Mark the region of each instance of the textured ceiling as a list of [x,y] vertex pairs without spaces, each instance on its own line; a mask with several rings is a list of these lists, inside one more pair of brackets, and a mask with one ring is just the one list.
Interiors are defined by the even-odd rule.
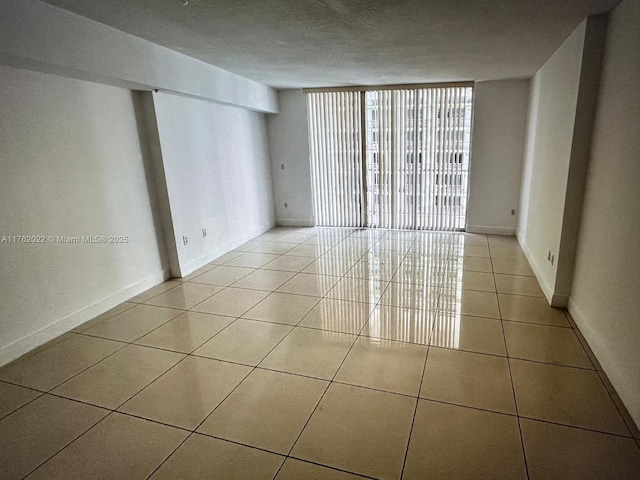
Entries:
[[44,0],[50,3],[252,79],[277,88],[349,85],[386,84],[527,77],[534,73],[583,19],[590,15],[607,12],[621,0],[306,0],[145,0]]

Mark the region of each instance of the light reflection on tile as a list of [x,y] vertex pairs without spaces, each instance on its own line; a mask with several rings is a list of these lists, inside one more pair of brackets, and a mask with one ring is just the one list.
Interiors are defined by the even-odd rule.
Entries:
[[[32,473],[43,478],[151,476],[155,478],[273,478],[290,449],[306,461],[288,457],[277,478],[348,479],[359,473],[378,478],[401,478],[417,478],[524,478],[523,452],[515,408],[517,403],[531,479],[585,477],[638,478],[640,454],[631,436],[640,437],[620,399],[584,340],[564,311],[550,308],[515,238],[459,233],[316,227],[276,227],[179,280],[165,282],[77,328],[76,333],[59,337],[0,370],[0,415],[4,426],[13,418],[15,429],[3,436],[12,444],[20,437],[34,467],[47,459],[35,450],[59,436],[59,423],[34,415],[41,393],[10,384],[17,383],[113,408],[124,402],[128,416],[115,412]],[[195,433],[171,455],[186,435],[173,439],[171,425],[195,429],[204,420],[204,431],[217,439]],[[144,305],[150,299],[178,309]],[[69,405],[83,406],[75,401],[59,399]],[[76,431],[70,420],[63,427]],[[25,439],[22,432],[36,432]]]
[[474,352],[506,356],[505,345],[501,321],[497,319],[465,316],[458,313],[438,311],[435,317],[435,322],[430,345],[446,348],[464,350]]
[[370,303],[363,303],[327,298],[322,300],[300,321],[300,326],[346,333],[358,334],[368,319],[375,305]]
[[435,312],[423,310],[385,305],[379,305],[373,312],[369,320],[363,329],[361,334],[367,336],[427,345],[433,325]]

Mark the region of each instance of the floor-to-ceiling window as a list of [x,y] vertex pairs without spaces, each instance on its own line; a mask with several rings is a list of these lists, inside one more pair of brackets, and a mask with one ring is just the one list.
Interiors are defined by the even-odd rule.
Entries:
[[312,91],[308,93],[308,105],[313,192],[316,224],[334,226],[361,226],[406,229],[445,230],[463,230],[465,226],[467,201],[473,90],[470,85],[464,85],[411,88],[369,88],[344,91]]

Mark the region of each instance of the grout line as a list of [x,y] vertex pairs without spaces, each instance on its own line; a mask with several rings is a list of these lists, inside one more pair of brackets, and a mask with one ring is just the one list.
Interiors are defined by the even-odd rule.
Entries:
[[36,467],[31,470],[25,475],[21,478],[26,478],[40,468],[45,464],[83,436],[88,432],[104,421],[107,418],[112,415],[113,411],[109,411],[105,416],[89,427],[79,435],[67,443],[41,463]]
[[[389,283],[387,283],[384,290],[381,293],[377,301],[369,311],[369,314],[366,321],[362,325],[359,332],[355,337],[350,347],[342,359],[340,364],[329,381],[324,391],[317,402],[307,420],[294,441],[286,456],[289,459],[295,447],[312,418],[318,407],[322,401],[335,379],[353,348],[355,344],[358,340],[362,331],[368,323],[370,318],[378,304],[384,293],[389,287]],[[275,479],[284,465],[284,461],[283,463],[273,477]],[[336,283],[325,295],[324,299],[329,292],[338,285]],[[342,279],[346,278],[346,273],[340,278]],[[367,254],[365,253],[359,258],[361,259]],[[299,323],[305,318],[303,317]]]
[[[223,288],[214,294],[209,296],[189,309],[176,309],[175,307],[157,306],[141,302],[139,303],[130,299],[122,303],[130,303],[133,304],[129,309],[107,318],[88,329],[101,324],[104,322],[126,312],[136,306],[140,306],[140,305],[154,306],[158,308],[176,309],[177,310],[181,310],[179,314],[159,325],[131,342],[124,342],[103,337],[87,334],[83,332],[74,331],[74,335],[83,335],[91,338],[99,338],[126,344],[122,347],[101,359],[93,363],[88,367],[55,386],[47,392],[18,384],[16,384],[9,381],[1,380],[4,383],[15,385],[32,390],[42,394],[23,405],[15,409],[4,417],[11,415],[25,406],[45,395],[49,395],[93,406],[95,405],[70,398],[52,392],[53,390],[125,348],[127,345],[137,345],[142,347],[154,348],[162,351],[175,352],[185,356],[176,363],[153,380],[139,391],[130,397],[115,409],[105,409],[105,407],[95,406],[104,410],[109,410],[109,413],[95,424],[63,447],[61,449],[39,465],[30,474],[100,423],[112,413],[116,411],[123,415],[127,415],[178,429],[191,432],[163,461],[154,471],[157,471],[180,447],[193,434],[203,435],[215,438],[219,438],[212,435],[204,434],[196,431],[213,413],[248,377],[254,371],[259,368],[264,370],[275,371],[274,369],[260,367],[261,362],[282,343],[295,328],[305,328],[319,331],[332,331],[332,330],[325,330],[326,329],[307,327],[300,324],[304,318],[322,301],[326,299],[345,301],[364,305],[373,305],[373,308],[370,308],[367,320],[363,322],[358,334],[356,336],[345,356],[333,376],[332,379],[328,381],[325,391],[317,402],[314,409],[307,419],[307,421],[298,435],[287,455],[284,457],[284,460],[277,472],[276,476],[284,464],[287,458],[296,458],[290,454],[310,421],[312,417],[332,383],[368,389],[417,399],[414,409],[413,417],[405,457],[403,462],[403,472],[406,461],[419,401],[422,400],[448,404],[485,411],[493,413],[514,416],[518,419],[521,441],[526,469],[529,476],[527,464],[526,453],[524,449],[524,444],[522,439],[522,431],[520,426],[520,418],[530,419],[535,421],[627,438],[634,438],[629,426],[618,408],[617,404],[613,402],[618,411],[621,414],[623,421],[630,434],[628,436],[576,426],[548,421],[519,415],[515,396],[515,388],[511,371],[511,364],[510,361],[513,357],[509,357],[503,323],[502,325],[503,341],[505,345],[505,351],[507,352],[507,357],[481,352],[473,352],[479,354],[495,356],[508,359],[509,372],[510,373],[515,409],[516,408],[516,415],[473,407],[467,405],[438,401],[438,400],[424,399],[419,396],[424,378],[428,357],[431,347],[448,349],[446,347],[439,347],[431,344],[436,322],[431,324],[428,344],[417,344],[417,345],[426,346],[427,350],[420,382],[420,386],[416,397],[396,392],[392,392],[374,387],[355,385],[346,382],[337,381],[335,379],[355,345],[360,337],[370,338],[362,333],[370,320],[373,313],[381,305],[382,297],[391,286],[393,284],[398,282],[392,282],[391,280],[376,280],[382,287],[381,293],[375,304],[354,300],[346,300],[327,296],[342,279],[358,279],[363,281],[364,284],[367,280],[371,280],[367,278],[361,278],[348,274],[356,268],[356,265],[371,253],[384,237],[386,237],[387,232],[384,233],[376,238],[371,239],[365,236],[353,236],[353,233],[341,237],[337,243],[331,245],[331,247],[323,252],[322,255],[314,259],[309,265],[320,260],[323,256],[326,260],[330,258],[330,252],[334,251],[334,254],[339,250],[337,247],[347,240],[352,238],[362,238],[364,241],[359,243],[365,244],[369,242],[368,248],[356,249],[357,251],[354,256],[360,255],[357,260],[350,267],[340,275],[327,275],[326,273],[312,273],[318,276],[333,276],[339,278],[338,282],[321,297],[311,296],[318,299],[314,306],[295,325],[283,324],[291,327],[287,334],[267,353],[257,365],[248,365],[252,370],[229,393],[229,394],[225,397],[218,404],[193,431],[147,418],[124,412],[117,411],[117,408],[120,408],[132,398],[164,376],[167,373],[183,361],[189,356],[193,356],[197,358],[204,358],[244,366],[240,363],[197,355],[192,353],[219,334],[239,319],[244,318],[243,315],[245,315],[252,309],[274,293],[283,293],[283,292],[276,292],[275,290],[266,290],[239,287],[234,285],[242,279],[258,270],[282,271],[282,270],[270,270],[266,267],[268,264],[258,268],[237,267],[251,269],[253,271],[227,286],[217,286]],[[268,295],[266,296],[240,316],[229,316],[229,315],[214,314],[199,311],[198,313],[234,318],[232,321],[197,347],[191,353],[178,352],[148,345],[142,345],[134,343],[159,328],[174,320],[184,313],[193,311],[192,308],[196,307],[208,299],[228,288],[240,288],[246,290],[260,291],[261,292],[269,292]],[[419,251],[414,251],[414,248],[419,243],[417,242],[417,236],[413,236],[409,248],[400,251],[382,249],[382,251],[391,252],[394,255],[399,255],[402,256],[402,259],[394,269],[394,275],[391,278],[392,280],[400,269],[401,265],[411,256],[412,257],[419,255]],[[438,270],[439,277],[446,274],[447,271],[449,271],[450,266],[447,260],[451,257],[455,244],[454,240],[441,245],[446,246],[447,250],[444,267]],[[191,283],[200,284],[192,280],[203,274],[220,266],[230,266],[225,264],[216,264],[210,263],[206,265],[213,265],[212,268],[207,270],[190,280],[180,281],[174,286],[150,298],[143,301],[149,301],[154,298],[188,282]],[[442,283],[436,287],[439,292],[436,297],[436,311],[431,311],[433,313],[444,312],[441,310],[440,300],[441,301],[443,293],[445,290],[445,280]],[[597,370],[588,354],[590,362],[594,366],[594,370],[581,367],[570,366],[538,361],[535,360],[519,359],[525,361],[556,366],[565,366],[571,368],[593,371]],[[571,328],[575,330],[575,326],[569,321],[569,327],[534,323],[533,322],[517,322],[517,323],[528,323],[533,325],[552,326],[557,328]],[[489,258],[492,266],[492,272],[486,272],[486,273],[492,273],[492,276],[495,286],[495,275],[497,274],[493,270],[493,261],[491,256],[483,258]],[[598,375],[606,390],[612,400],[613,401],[612,394],[604,383],[604,380]],[[318,378],[290,372],[280,372],[309,378]],[[395,339],[388,339],[388,340],[401,343],[414,344],[414,343]],[[280,236],[295,232],[295,229],[286,231],[278,237],[276,237],[276,242]],[[285,271],[293,274],[292,278],[302,273],[311,273],[311,272],[296,272]],[[401,281],[400,284],[402,287],[394,287],[393,288],[406,288],[407,284]],[[257,447],[246,445],[248,447],[270,452],[270,451]],[[308,245],[305,243],[292,244],[295,249],[297,246]],[[220,438],[222,440],[233,443],[244,444],[226,439]],[[290,250],[282,253],[278,255],[278,258],[289,253]],[[299,459],[302,461],[313,464],[315,463],[304,459]],[[582,347],[587,353],[585,345],[581,342]],[[251,252],[240,252],[238,256]],[[505,295],[527,296],[527,295],[505,294]],[[248,320],[263,321],[257,319],[246,318]],[[336,469],[335,467],[328,467],[333,468],[334,470],[345,471],[347,470]],[[497,299],[498,293],[497,292],[487,292],[487,293],[495,293]],[[267,323],[279,324],[278,322],[269,322],[265,321]],[[396,308],[414,308],[397,306]],[[635,441],[636,444],[640,448],[640,443]],[[498,301],[498,308],[500,312],[500,305]],[[345,332],[337,332],[353,335]],[[314,244],[307,244],[311,246],[315,246]],[[320,379],[321,380],[327,382],[326,379]],[[316,235],[309,238],[317,237],[318,235]],[[499,259],[508,261],[509,259]],[[511,273],[505,275],[515,275]],[[282,456],[276,452],[271,452]],[[56,344],[52,345],[49,348],[55,346]],[[461,270],[462,273],[467,270]],[[530,277],[529,275],[523,275],[527,277]],[[284,282],[279,288],[287,282]],[[532,298],[541,298],[531,296]],[[510,320],[501,320],[504,321],[510,321]],[[293,294],[293,295],[300,295],[300,294]],[[254,253],[260,253],[260,252],[254,252]],[[485,318],[485,317],[479,317],[479,318]],[[484,237],[487,238],[485,234]]]
[[[506,335],[504,329],[504,324],[501,320],[501,326],[504,344],[507,355],[507,362],[510,380],[515,411],[517,417],[517,421],[521,444],[523,458],[527,480],[530,476],[523,436],[519,413],[515,387],[511,365],[511,360],[509,356],[508,345],[506,341]],[[496,299],[498,306],[499,315],[502,321],[502,316],[501,307],[498,294],[496,292]],[[495,281],[495,271],[492,276],[497,291],[497,285]],[[491,259],[492,268],[493,270],[493,259]]]

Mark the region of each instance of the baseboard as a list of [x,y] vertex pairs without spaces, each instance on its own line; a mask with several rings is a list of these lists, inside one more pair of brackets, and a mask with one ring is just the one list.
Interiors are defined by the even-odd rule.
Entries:
[[636,424],[640,426],[640,411],[637,407],[638,403],[637,399],[640,398],[640,386],[635,382],[629,381],[629,378],[615,366],[616,362],[610,355],[613,351],[610,347],[602,343],[598,334],[591,326],[587,318],[570,296],[568,302],[568,310],[573,319],[575,324],[591,349],[602,369],[615,389],[624,405]]
[[168,270],[162,270],[146,277],[142,280],[108,297],[97,303],[57,321],[52,324],[5,347],[0,350],[0,367],[16,359],[34,349],[86,322],[156,285],[167,279],[170,275]]
[[180,266],[180,274],[182,278],[204,266],[224,254],[234,249],[261,234],[271,229],[276,225],[276,221],[269,221],[261,226],[242,235],[210,251],[204,255],[186,264]]
[[[518,235],[517,237],[518,241],[539,283],[545,297],[550,305],[555,307],[562,308],[566,307],[568,299],[567,297],[555,295],[552,287],[547,283],[526,243]],[[562,305],[563,301],[565,305]]]
[[515,228],[499,227],[484,226],[480,226],[468,225],[465,231],[469,233],[498,235],[513,236],[517,233]]
[[276,225],[280,226],[295,227],[307,227],[314,226],[314,222],[309,219],[276,219]]

